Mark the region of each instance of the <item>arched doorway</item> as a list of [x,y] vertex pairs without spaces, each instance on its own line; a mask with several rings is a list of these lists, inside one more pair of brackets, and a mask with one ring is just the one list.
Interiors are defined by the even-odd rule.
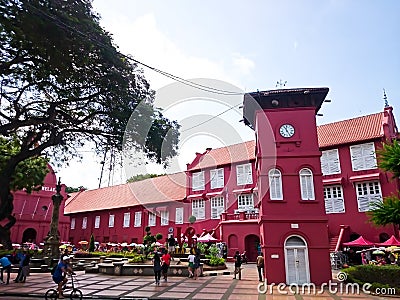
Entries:
[[285,260],[286,280],[287,284],[301,284],[310,282],[309,268],[308,251],[307,245],[305,241],[302,237],[298,236],[291,236],[286,239],[284,247],[285,247]]
[[228,238],[228,256],[234,256],[235,252],[240,249],[238,249],[238,239],[236,235],[234,234],[230,234]]
[[32,228],[28,228],[23,232],[22,243],[30,242],[35,243],[36,243],[36,240],[37,234],[36,230]]
[[257,258],[258,254],[258,252],[257,248],[260,241],[259,237],[257,235],[251,234],[252,235],[247,235],[245,238],[245,247],[246,255],[248,259],[248,261],[253,262],[255,262]]

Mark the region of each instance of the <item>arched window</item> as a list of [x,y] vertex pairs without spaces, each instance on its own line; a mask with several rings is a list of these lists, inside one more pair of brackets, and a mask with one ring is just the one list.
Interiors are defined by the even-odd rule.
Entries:
[[302,200],[315,200],[314,186],[313,183],[313,175],[311,170],[306,168],[304,168],[300,170],[299,174],[300,178],[301,196]]
[[271,169],[268,174],[269,178],[270,198],[272,200],[283,200],[282,184],[282,180],[281,173],[278,169]]

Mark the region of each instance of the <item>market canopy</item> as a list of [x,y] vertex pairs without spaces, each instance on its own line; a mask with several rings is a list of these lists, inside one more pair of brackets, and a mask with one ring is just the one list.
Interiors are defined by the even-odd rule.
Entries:
[[353,241],[345,243],[343,243],[343,246],[352,247],[367,247],[372,246],[375,244],[365,239],[361,236],[360,237]]
[[215,242],[219,241],[219,240],[211,235],[212,234],[207,233],[207,234],[201,237],[197,238],[197,242]]
[[377,244],[377,245],[382,246],[388,246],[386,247],[393,246],[400,246],[400,242],[393,234],[389,239],[382,243]]

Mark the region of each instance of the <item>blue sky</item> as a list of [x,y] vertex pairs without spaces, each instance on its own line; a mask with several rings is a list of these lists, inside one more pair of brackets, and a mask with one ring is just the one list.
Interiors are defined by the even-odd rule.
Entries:
[[[344,1],[340,0],[290,1],[183,1],[94,0],[93,5],[102,18],[101,25],[114,36],[115,42],[123,53],[130,54],[137,60],[184,78],[210,78],[226,81],[248,92],[274,89],[278,80],[287,81],[286,87],[314,87],[326,86],[330,88],[329,98],[333,102],[324,104],[321,110],[323,117],[317,117],[318,125],[378,112],[383,109],[383,89],[385,87],[389,102],[394,108],[395,115],[399,117],[400,101],[400,17],[400,1]],[[155,91],[173,81],[144,68],[145,75]],[[75,186],[67,171],[63,171],[67,185]],[[206,145],[192,142],[200,153]],[[209,115],[220,113],[222,108],[209,109]],[[86,180],[88,188],[97,185]]]

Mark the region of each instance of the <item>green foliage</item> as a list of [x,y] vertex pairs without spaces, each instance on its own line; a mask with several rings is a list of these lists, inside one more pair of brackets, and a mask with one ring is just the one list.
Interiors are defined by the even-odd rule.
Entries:
[[160,233],[157,233],[155,237],[157,241],[161,240],[163,237],[164,236]]
[[188,220],[189,220],[189,223],[192,224],[196,222],[196,217],[192,215],[191,215]]
[[356,266],[353,266],[349,268],[343,269],[340,271],[347,273],[347,281],[357,283],[361,285],[365,283],[368,283],[372,285],[369,291],[373,292],[377,288],[387,288],[392,287],[396,288],[398,294],[399,293],[400,285],[400,268],[396,265],[387,265],[383,266],[369,265],[360,265]]
[[89,245],[89,247],[88,251],[90,252],[94,252],[95,248],[95,239],[93,234],[91,234]]
[[[153,107],[154,93],[137,65],[119,53],[113,42],[111,35],[99,25],[99,16],[92,10],[92,0],[79,0],[62,1],[46,0],[38,1],[0,0],[0,79],[1,83],[0,96],[1,101],[0,136],[10,139],[16,135],[20,150],[10,156],[0,156],[6,159],[4,167],[0,173],[0,221],[12,213],[12,200],[8,196],[10,188],[16,188],[16,182],[21,179],[15,171],[20,162],[51,153],[55,163],[65,164],[73,157],[79,157],[78,149],[85,145],[93,145],[94,150],[98,153],[122,151],[124,142],[127,148],[145,153],[148,158],[163,164],[176,154],[179,135],[177,122],[165,118],[159,109]],[[138,111],[137,117],[129,122],[132,112]],[[143,122],[150,124],[147,132]],[[126,130],[128,122],[133,124]],[[36,165],[32,162],[29,169]],[[128,137],[124,139],[126,132]]]
[[378,157],[378,164],[380,168],[386,171],[392,172],[393,174],[393,178],[397,178],[400,177],[400,146],[399,141],[395,140],[391,143],[383,143],[383,147],[382,149],[377,151]]
[[81,190],[85,190],[88,188],[81,186],[80,186],[76,188],[72,187],[66,187],[65,192],[68,193],[72,193],[79,192]]
[[[48,164],[48,159],[40,156],[35,156],[20,162],[16,167],[12,175],[12,178],[10,184],[10,189],[13,191],[25,189],[29,193],[35,190],[39,190],[45,177],[49,171],[47,164]],[[9,158],[21,151],[20,140],[15,136],[8,138],[0,137],[0,173],[5,172]]]
[[225,259],[223,258],[216,257],[214,256],[210,256],[210,259],[208,264],[211,266],[215,266],[224,265],[225,263]]
[[214,257],[217,257],[220,251],[218,247],[214,244],[212,244],[209,248],[209,254]]
[[371,207],[373,209],[367,213],[371,222],[377,225],[381,225],[382,226],[390,224],[399,225],[400,223],[400,200],[398,196],[392,195],[385,198],[383,202],[374,202]]
[[143,263],[145,260],[145,256],[141,254],[137,254],[135,255],[129,260],[127,261],[130,263]]
[[145,232],[147,232],[147,233],[151,231],[151,230],[150,226],[146,226],[145,228]]
[[199,249],[202,254],[204,254],[206,251],[208,247],[209,246],[205,243],[199,242],[197,244],[197,248]]
[[161,175],[155,174],[141,174],[133,176],[127,180],[127,183],[135,182],[140,181],[151,178],[155,178],[156,177],[166,175],[164,174],[159,174]]

